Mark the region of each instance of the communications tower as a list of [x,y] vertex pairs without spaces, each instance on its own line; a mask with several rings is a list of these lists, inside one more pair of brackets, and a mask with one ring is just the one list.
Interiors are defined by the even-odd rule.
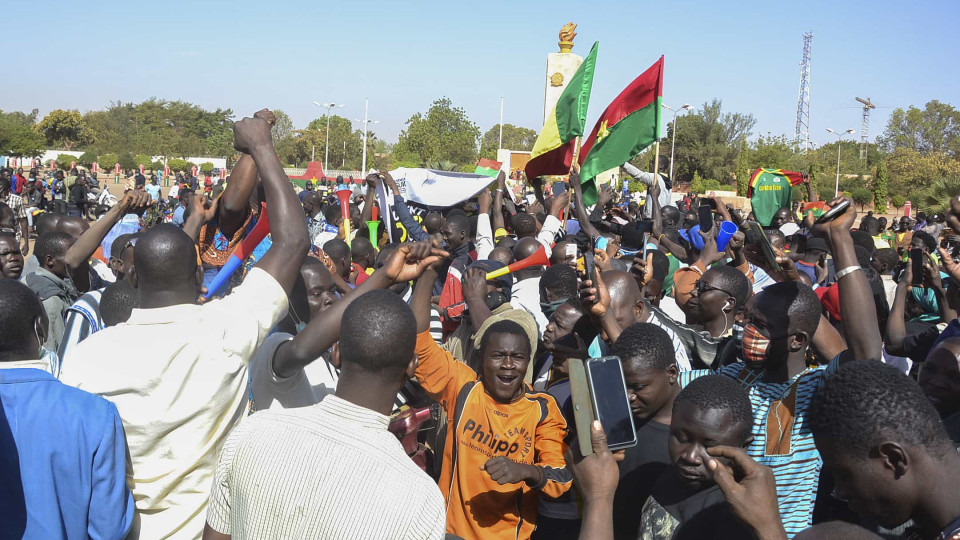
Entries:
[[809,128],[810,122],[810,84],[812,31],[803,33],[803,50],[801,63],[800,82],[798,98],[795,133],[795,142],[805,151],[809,150],[810,146]]

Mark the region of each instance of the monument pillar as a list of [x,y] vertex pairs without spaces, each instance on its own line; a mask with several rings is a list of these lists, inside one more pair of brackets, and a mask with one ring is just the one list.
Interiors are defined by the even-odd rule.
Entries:
[[583,61],[582,57],[572,53],[573,41],[576,35],[576,24],[570,22],[561,29],[559,36],[560,40],[559,44],[560,52],[548,54],[545,81],[544,119],[545,124],[564,89]]

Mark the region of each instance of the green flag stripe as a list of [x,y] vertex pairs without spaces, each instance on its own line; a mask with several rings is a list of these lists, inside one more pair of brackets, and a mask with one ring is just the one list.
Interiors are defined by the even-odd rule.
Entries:
[[654,102],[626,116],[614,125],[607,128],[609,133],[594,145],[585,159],[581,168],[581,180],[586,181],[595,178],[599,173],[622,165],[651,144],[656,141],[659,134],[658,124],[660,119],[660,111],[662,99],[658,97]]
[[582,136],[584,131],[587,111],[591,93],[598,47],[598,42],[595,42],[591,50],[562,93],[556,105],[555,116],[562,143],[566,143],[578,136]]

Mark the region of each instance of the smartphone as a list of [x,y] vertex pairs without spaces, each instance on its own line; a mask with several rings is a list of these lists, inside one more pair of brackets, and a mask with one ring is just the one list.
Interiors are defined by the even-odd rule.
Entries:
[[835,206],[831,207],[828,211],[820,216],[815,222],[819,224],[826,223],[834,219],[842,213],[848,208],[850,204],[849,200],[845,200]]
[[620,358],[615,356],[587,359],[584,364],[588,387],[590,391],[594,419],[600,420],[607,438],[607,443],[610,450],[616,450],[634,446],[638,443]]
[[698,214],[700,227],[700,231],[707,232],[711,231],[714,223],[712,210],[709,205],[701,204],[698,208]]
[[649,234],[652,232],[652,227],[653,223],[652,220],[647,220],[645,219],[638,222],[637,226],[637,230],[644,233]]
[[922,248],[911,248],[910,253],[910,262],[912,265],[912,281],[911,285],[916,286],[923,286],[924,282],[924,272],[923,267],[924,253]]
[[701,199],[700,201],[700,205],[706,205],[712,209],[712,210],[716,210],[717,208],[717,202],[715,199],[707,198],[705,199]]
[[566,249],[565,254],[566,257],[570,257],[577,258],[577,254],[578,249],[576,243],[568,243],[565,248]]
[[770,242],[768,237],[763,229],[758,222],[751,222],[751,228],[758,237],[761,244],[761,249],[768,264],[770,265],[772,269],[778,272],[782,270],[782,268],[776,260],[776,255]]
[[552,192],[554,196],[558,196],[566,191],[566,184],[563,182],[554,182],[552,185]]
[[588,280],[595,284],[596,282],[596,274],[594,257],[594,253],[588,249],[584,254],[584,266],[586,275]]
[[605,250],[609,242],[609,238],[601,236],[596,238],[594,242],[594,247],[597,249]]
[[794,252],[801,253],[805,253],[807,249],[807,237],[801,234],[797,234],[795,237],[795,246],[792,246]]

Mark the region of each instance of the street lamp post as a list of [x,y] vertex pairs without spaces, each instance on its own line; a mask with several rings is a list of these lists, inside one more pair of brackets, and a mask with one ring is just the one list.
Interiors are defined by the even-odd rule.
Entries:
[[[672,136],[671,149],[669,175],[670,182],[673,182],[674,153],[677,128],[677,113],[681,110],[690,110],[694,108],[689,104],[684,104],[678,111],[665,104],[662,104],[663,107],[673,112],[673,132]],[[660,171],[653,171],[654,174],[658,175]]]
[[332,108],[343,108],[345,104],[325,103],[321,104],[321,103],[314,101],[314,104],[322,108],[326,109],[326,127],[325,150],[325,158],[323,163],[323,167],[328,167],[329,149],[329,133],[330,113]]
[[[361,176],[366,175],[367,151],[367,133],[369,124],[375,124],[380,122],[368,119],[368,111],[369,99],[365,98],[365,113],[363,122],[363,147],[361,172]],[[354,119],[355,122],[362,122],[358,119]]]
[[853,129],[849,129],[841,133],[837,133],[837,132],[830,128],[826,128],[826,131],[837,136],[838,152],[836,174],[835,193],[835,197],[839,197],[839,185],[841,145],[840,144],[841,140],[844,135],[856,133]]

